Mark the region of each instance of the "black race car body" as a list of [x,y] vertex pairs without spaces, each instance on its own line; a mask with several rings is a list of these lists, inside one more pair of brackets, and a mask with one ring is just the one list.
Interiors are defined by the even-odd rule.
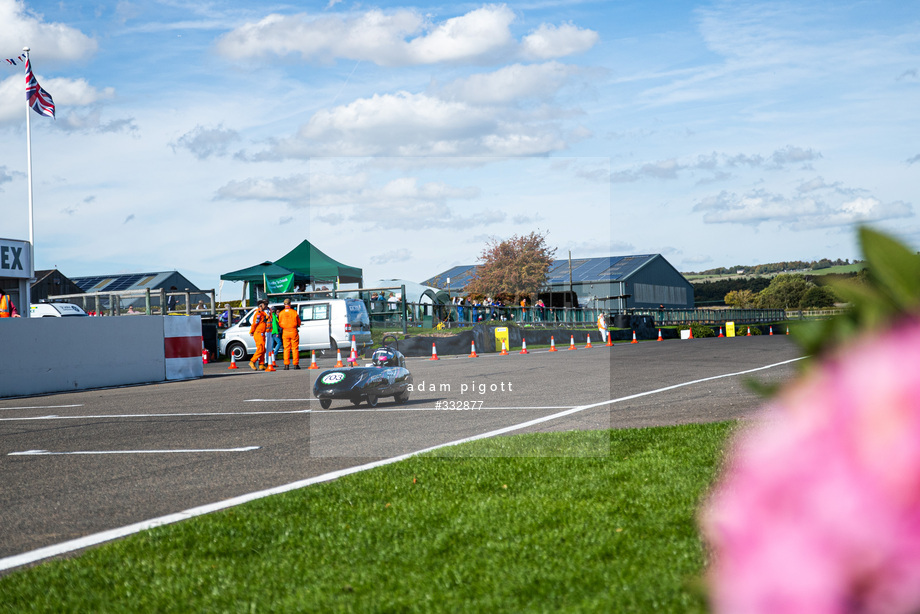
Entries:
[[413,382],[411,374],[405,367],[404,357],[398,352],[384,348],[374,353],[372,367],[337,368],[325,371],[318,376],[313,387],[314,396],[320,400],[321,407],[325,409],[331,405],[332,399],[349,400],[356,406],[365,401],[372,407],[376,406],[379,398],[393,396],[396,403],[405,403],[409,397],[409,387]]

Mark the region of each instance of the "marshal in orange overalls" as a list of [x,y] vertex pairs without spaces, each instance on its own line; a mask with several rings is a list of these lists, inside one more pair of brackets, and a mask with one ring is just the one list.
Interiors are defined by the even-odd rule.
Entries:
[[260,304],[253,316],[250,333],[254,338],[256,349],[254,356],[250,361],[250,365],[252,369],[256,370],[260,364],[264,364],[264,360],[266,351],[265,332],[267,328],[268,316]]
[[278,321],[279,325],[282,330],[282,338],[284,350],[283,356],[285,368],[289,365],[291,358],[296,368],[299,368],[299,328],[301,320],[296,309],[292,308],[289,304],[285,304],[284,309],[278,314]]

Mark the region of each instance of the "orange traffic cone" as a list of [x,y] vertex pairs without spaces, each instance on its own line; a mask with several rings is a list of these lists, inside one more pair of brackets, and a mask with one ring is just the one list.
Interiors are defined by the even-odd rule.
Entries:
[[318,369],[318,366],[316,362],[316,357],[315,350],[311,350],[311,363],[308,369]]
[[432,356],[430,360],[434,361],[439,359],[437,355],[436,346],[434,342],[432,344]]
[[591,345],[590,336],[590,334],[588,334],[587,337],[587,342],[585,348],[586,349],[590,349],[594,346]]
[[567,349],[571,350],[575,350],[577,349],[574,342],[574,337],[573,334],[570,338],[570,347]]
[[724,337],[722,328],[720,325],[718,337]]
[[689,329],[689,334],[688,338],[690,339],[694,339],[692,327],[690,328]]
[[337,348],[337,363],[333,366],[337,368],[344,367],[344,365],[341,360],[341,350]]
[[747,335],[745,336],[752,336],[750,327],[748,327],[747,330]]
[[231,353],[231,363],[228,369],[238,369],[238,367],[236,364],[235,356]]
[[527,340],[522,337],[522,350],[518,353],[523,354],[529,354],[528,350],[526,348],[526,341]]
[[555,345],[553,336],[551,336],[551,346],[549,350],[551,352],[556,352],[558,351]]
[[266,372],[272,372],[276,371],[274,364],[275,352],[271,351],[266,354],[267,359],[267,363]]
[[657,341],[661,341],[663,340],[661,328],[658,331],[658,336]]
[[789,335],[790,334],[789,329],[789,327],[787,327],[787,330],[786,335]]
[[773,334],[772,326],[770,326],[769,329],[769,336],[772,336]]
[[607,337],[606,345],[607,347],[611,347],[613,346],[611,333],[608,331],[606,335]]
[[500,353],[500,355],[508,355],[508,354],[505,342],[506,341],[502,340],[502,349]]
[[475,343],[472,339],[471,342],[471,352],[469,356],[469,357],[473,358],[477,358],[478,354],[476,352]]
[[633,330],[633,335],[632,339],[631,344],[635,344],[638,343],[635,330],[634,332]]

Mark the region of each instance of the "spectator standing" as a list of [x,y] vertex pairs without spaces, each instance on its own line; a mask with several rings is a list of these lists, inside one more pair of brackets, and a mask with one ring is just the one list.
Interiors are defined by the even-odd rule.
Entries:
[[537,304],[536,302],[537,311],[540,320],[543,321],[545,318],[545,305],[542,299],[538,299]]

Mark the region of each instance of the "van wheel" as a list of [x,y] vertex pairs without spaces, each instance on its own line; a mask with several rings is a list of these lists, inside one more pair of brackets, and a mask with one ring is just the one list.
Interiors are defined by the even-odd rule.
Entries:
[[241,343],[235,342],[230,344],[228,348],[228,355],[232,357],[235,361],[240,361],[244,360],[247,355],[246,347]]

